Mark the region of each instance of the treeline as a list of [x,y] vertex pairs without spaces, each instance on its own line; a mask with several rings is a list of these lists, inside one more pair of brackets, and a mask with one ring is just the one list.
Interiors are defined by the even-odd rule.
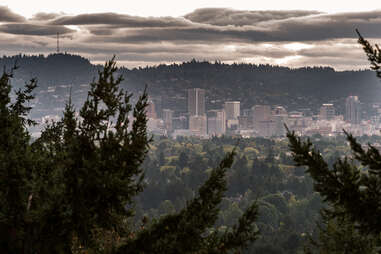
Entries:
[[[207,107],[211,109],[220,107],[225,100],[240,100],[243,108],[248,108],[255,104],[277,104],[284,105],[290,110],[308,107],[316,111],[322,103],[330,102],[335,103],[339,112],[343,112],[344,98],[349,95],[358,95],[361,101],[365,103],[379,101],[379,95],[380,89],[379,82],[370,71],[352,71],[338,72],[329,67],[315,67],[293,68],[258,64],[224,64],[217,61],[213,63],[194,60],[180,64],[162,65],[134,69],[122,68],[118,71],[124,76],[123,86],[134,92],[142,91],[147,84],[150,96],[163,96],[163,108],[174,108],[186,110],[184,105],[185,89],[195,87],[205,88],[207,92]],[[15,64],[20,65],[16,78],[23,82],[15,83],[21,85],[32,77],[39,77],[39,89],[45,89],[50,86],[66,85],[71,84],[73,93],[77,90],[83,89],[78,85],[90,83],[100,67],[93,65],[86,59],[78,55],[64,54],[53,54],[46,56],[41,55],[35,56],[20,55],[9,57],[5,56],[0,59],[0,65],[9,68]],[[68,93],[67,89],[62,92]]]
[[14,77],[18,80],[28,81],[32,78],[38,78],[38,83],[41,89],[45,89],[50,86],[68,85],[72,84],[74,88],[82,84],[88,84],[97,74],[97,69],[101,66],[95,66],[87,59],[78,55],[66,54],[35,55],[23,55],[10,56],[3,56],[0,60],[0,66],[9,70],[15,65],[20,67],[14,72],[18,74]]
[[164,94],[168,97],[188,88],[199,87],[207,90],[207,108],[220,107],[225,100],[240,100],[243,108],[248,108],[255,104],[278,104],[286,106],[290,110],[306,107],[316,110],[324,103],[331,102],[337,104],[339,111],[343,111],[344,97],[354,94],[358,95],[363,102],[378,101],[378,98],[373,94],[380,91],[379,82],[370,71],[352,71],[338,72],[329,67],[307,67],[294,69],[280,66],[248,64],[229,64],[193,61],[180,64],[164,65],[129,70],[125,69],[122,73],[131,84],[148,84],[150,91],[153,95]]

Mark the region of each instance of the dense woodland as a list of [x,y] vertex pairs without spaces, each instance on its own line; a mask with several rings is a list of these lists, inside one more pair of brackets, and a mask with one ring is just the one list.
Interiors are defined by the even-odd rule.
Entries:
[[[156,218],[167,213],[172,213],[181,209],[194,194],[200,184],[204,181],[215,164],[224,157],[225,152],[229,151],[237,145],[237,155],[234,163],[227,174],[228,188],[226,195],[221,204],[221,209],[217,223],[221,229],[232,226],[250,203],[257,200],[259,205],[259,217],[257,224],[260,230],[260,238],[252,245],[246,253],[302,253],[304,248],[309,245],[310,237],[316,238],[318,233],[318,226],[321,221],[320,211],[323,206],[322,200],[319,194],[313,190],[313,180],[305,171],[305,167],[296,167],[289,149],[289,143],[287,139],[272,140],[261,138],[242,139],[230,137],[213,138],[208,140],[186,138],[174,140],[159,136],[151,145],[150,150],[143,165],[146,170],[146,189],[137,199],[138,222],[143,215],[149,218]],[[350,154],[350,149],[344,136],[333,138],[326,138],[319,136],[314,136],[311,140],[314,144],[316,149],[319,149],[330,166],[339,158]],[[377,136],[369,137],[365,136],[358,139],[362,143],[381,143],[381,138]]]

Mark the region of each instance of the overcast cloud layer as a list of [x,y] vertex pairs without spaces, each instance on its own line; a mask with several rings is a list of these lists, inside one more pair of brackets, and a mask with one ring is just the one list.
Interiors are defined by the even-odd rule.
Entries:
[[368,66],[365,56],[357,43],[355,28],[359,29],[365,37],[373,42],[381,41],[381,10],[376,11],[328,14],[315,11],[296,10],[292,11],[247,11],[217,8],[199,9],[182,17],[141,17],[124,14],[108,13],[84,14],[72,16],[61,13],[37,13],[32,19],[26,19],[6,7],[0,6],[0,54],[11,55],[20,53],[35,54],[56,52],[56,34],[60,34],[61,50],[70,53],[80,54],[95,62],[103,62],[116,53],[119,63],[128,67],[186,61],[195,58],[201,60],[220,60],[228,63],[237,62],[266,63],[284,65],[295,67],[309,65],[329,65],[340,70],[364,68]]

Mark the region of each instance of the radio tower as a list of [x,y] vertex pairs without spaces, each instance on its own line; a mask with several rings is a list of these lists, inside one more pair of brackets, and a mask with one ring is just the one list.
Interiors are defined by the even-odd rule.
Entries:
[[58,55],[60,51],[59,44],[59,32],[57,32],[57,53]]

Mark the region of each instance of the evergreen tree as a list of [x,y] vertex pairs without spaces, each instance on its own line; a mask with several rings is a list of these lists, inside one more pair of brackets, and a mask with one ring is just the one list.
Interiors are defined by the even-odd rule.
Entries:
[[[11,90],[10,80],[13,76],[14,67],[10,72],[4,71],[0,79],[0,184],[0,252],[5,253],[21,253],[26,251],[32,243],[32,238],[25,233],[32,231],[33,211],[31,203],[34,198],[33,190],[35,186],[34,182],[36,165],[33,162],[34,156],[29,146],[30,136],[26,129],[30,125],[35,124],[30,120],[26,118],[31,108],[26,105],[29,101],[33,99],[32,91],[36,86],[36,80],[32,79],[29,83],[25,85],[25,89],[16,91],[16,99],[13,103],[10,96]],[[25,241],[18,241],[23,237]]]
[[319,150],[315,149],[309,139],[305,141],[295,135],[295,133],[288,131],[287,135],[290,143],[290,148],[292,152],[297,166],[307,166],[306,172],[310,174],[314,181],[314,189],[322,195],[324,201],[334,208],[329,210],[330,218],[344,219],[351,221],[362,234],[368,234],[376,236],[381,232],[379,217],[381,211],[378,205],[380,201],[380,177],[379,173],[381,157],[377,149],[369,145],[369,149],[366,152],[351,134],[346,133],[349,144],[350,143],[354,158],[361,162],[362,165],[365,169],[355,164],[350,158],[338,159],[330,169]]
[[356,33],[357,33],[359,37],[358,41],[363,47],[363,49],[366,54],[371,65],[371,69],[375,71],[377,75],[377,77],[381,78],[381,50],[377,43],[374,47],[366,40],[364,38],[356,28]]
[[326,211],[321,213],[322,218],[322,222],[318,224],[317,239],[310,238],[310,244],[305,249],[308,254],[316,253],[319,254],[343,254],[347,253],[356,254],[374,254],[379,253],[377,250],[377,243],[379,239],[377,237],[365,234],[361,234],[351,220],[345,213],[341,216],[337,216],[333,218],[329,212]]
[[[287,134],[294,160],[297,166],[306,166],[308,172],[314,181],[314,189],[321,194],[325,202],[330,205],[322,211],[323,224],[319,225],[318,240],[311,240],[312,248],[307,248],[306,253],[379,253],[381,226],[380,218],[381,214],[380,204],[381,200],[381,156],[378,150],[369,143],[367,150],[350,134],[344,131],[353,154],[351,158],[338,159],[334,162],[327,163],[323,158],[319,150],[314,147],[308,138],[305,142],[287,129]],[[370,63],[372,69],[376,71],[377,77],[381,78],[381,51],[377,43],[374,48],[356,29],[359,38],[358,42],[362,45]],[[356,159],[359,163],[352,161]]]
[[[132,198],[142,191],[143,172],[141,166],[147,152],[150,139],[147,134],[145,109],[147,105],[147,95],[144,91],[132,111],[130,103],[131,95],[119,89],[119,85],[122,80],[120,76],[115,79],[114,74],[117,70],[115,62],[111,59],[99,73],[98,79],[92,83],[87,99],[79,113],[80,119],[75,118],[75,110],[69,101],[64,112],[62,120],[47,127],[34,145],[36,150],[44,159],[40,166],[47,171],[52,171],[60,176],[56,184],[62,184],[61,191],[55,196],[52,206],[59,211],[55,213],[57,218],[53,222],[55,234],[61,234],[69,246],[73,233],[83,246],[90,247],[94,245],[92,232],[97,229],[112,230],[120,234],[124,233],[123,220],[132,214],[132,210],[126,209],[126,205],[132,203]],[[127,130],[130,123],[129,114],[131,110],[134,117],[131,130]]]
[[[144,187],[144,172],[141,166],[148,150],[151,139],[147,133],[147,120],[146,116],[147,96],[146,91],[141,95],[134,107],[130,104],[131,95],[118,87],[123,77],[115,75],[117,68],[114,59],[106,63],[103,70],[99,72],[98,79],[92,82],[88,96],[77,118],[75,109],[70,100],[65,109],[62,120],[48,124],[36,142],[31,142],[27,128],[28,124],[34,123],[26,118],[30,108],[26,103],[34,98],[31,94],[36,85],[36,81],[32,80],[25,89],[17,91],[15,102],[10,99],[12,73],[4,73],[0,80],[0,182],[0,215],[1,253],[76,253],[86,250],[97,253],[106,253],[103,237],[121,240],[112,242],[108,249],[108,253],[224,253],[241,248],[257,238],[258,233],[254,222],[257,216],[257,207],[255,203],[249,207],[232,230],[221,233],[212,229],[219,212],[219,205],[226,189],[226,170],[231,166],[235,152],[229,153],[199,190],[199,194],[178,213],[168,215],[149,225],[144,224],[140,231],[132,232],[132,228],[127,225],[127,219],[134,214],[133,199]],[[132,113],[133,121],[128,117]]]
[[178,167],[179,165],[180,169],[182,169],[188,165],[188,161],[189,159],[187,153],[184,151],[182,151],[179,156],[178,163]]
[[[314,187],[332,207],[339,207],[343,209],[347,215],[350,221],[356,224],[362,233],[377,235],[381,233],[381,208],[379,204],[381,203],[381,156],[379,152],[376,148],[369,144],[368,149],[364,149],[351,134],[345,132],[353,154],[353,158],[361,164],[361,167],[355,164],[350,158],[338,159],[331,168],[323,158],[319,150],[315,149],[309,139],[303,142],[300,137],[296,137],[295,133],[288,130],[287,135],[292,153],[297,166],[307,166],[307,171],[314,180]],[[377,45],[373,48],[368,41],[363,38],[360,33],[356,30],[359,36],[359,43],[363,46],[364,50],[367,55],[372,67],[380,78],[381,51]],[[340,217],[343,211],[334,208],[331,212],[333,217]]]
[[205,253],[228,253],[233,250],[238,250],[246,246],[257,238],[258,232],[256,227],[253,223],[257,217],[257,205],[253,204],[246,210],[232,230],[227,230],[221,234],[211,229],[218,217],[219,209],[219,205],[226,190],[226,181],[225,177],[227,168],[231,167],[234,155],[234,150],[224,158],[218,167],[213,170],[209,178],[199,189],[198,195],[188,203],[186,207],[179,212],[175,214],[168,215],[156,222],[150,227],[144,228],[119,249],[117,253]]

